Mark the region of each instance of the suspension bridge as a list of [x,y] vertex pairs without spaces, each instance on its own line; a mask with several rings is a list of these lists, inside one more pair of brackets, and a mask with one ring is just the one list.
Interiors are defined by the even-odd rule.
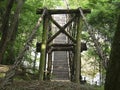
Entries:
[[[50,10],[46,9],[46,12],[44,16],[43,31],[43,37],[41,45],[41,53],[40,72],[40,79],[47,78],[51,79],[49,78],[53,75],[53,79],[64,80],[70,80],[74,81],[79,82],[80,72],[81,72],[80,67],[81,66],[80,63],[81,63],[80,58],[80,52],[85,49],[86,51],[86,48],[85,44],[81,44],[81,34],[82,28],[81,17],[79,9],[65,10],[60,9],[56,10]],[[37,14],[41,14],[44,10],[43,9],[39,9],[37,12]],[[88,13],[91,11],[87,10],[83,10],[84,13]],[[46,60],[46,54],[48,54],[48,60]],[[48,65],[46,70],[46,65]],[[48,73],[44,73],[44,71],[46,72]],[[83,47],[85,48],[80,48]],[[48,36],[50,37],[47,37]],[[52,69],[54,70],[51,70]]]

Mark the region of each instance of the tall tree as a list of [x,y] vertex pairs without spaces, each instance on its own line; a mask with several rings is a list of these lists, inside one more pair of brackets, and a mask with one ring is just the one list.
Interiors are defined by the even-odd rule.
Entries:
[[113,40],[112,47],[111,51],[109,64],[108,69],[106,75],[105,90],[120,90],[120,15],[119,17],[116,30]]
[[9,0],[7,6],[6,5],[6,10],[3,17],[2,22],[1,30],[2,34],[1,40],[0,43],[0,64],[3,58],[3,56],[5,52],[6,47],[5,49],[6,45],[6,41],[8,32],[9,23],[9,19],[11,12],[12,6],[13,8],[14,0]]
[[10,0],[8,3],[4,18],[5,19],[2,24],[2,33],[3,31],[1,40],[0,45],[0,63],[3,59],[3,57],[7,48],[10,41],[11,39],[12,41],[14,37],[15,39],[16,29],[17,31],[19,17],[20,11],[24,2],[24,0],[16,1],[17,5],[16,9],[14,13],[13,20],[12,18],[11,23],[9,23],[10,19],[10,17],[9,17],[11,14],[11,10],[13,6],[14,2],[14,0]]

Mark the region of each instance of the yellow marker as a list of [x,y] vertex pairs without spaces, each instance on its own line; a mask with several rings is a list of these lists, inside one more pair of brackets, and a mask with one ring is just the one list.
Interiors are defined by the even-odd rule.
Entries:
[[44,44],[42,44],[42,49],[45,49],[46,47],[46,45]]

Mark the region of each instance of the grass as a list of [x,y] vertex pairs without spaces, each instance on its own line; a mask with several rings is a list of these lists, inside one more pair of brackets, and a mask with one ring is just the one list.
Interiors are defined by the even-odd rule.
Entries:
[[95,86],[95,90],[104,90],[104,86]]

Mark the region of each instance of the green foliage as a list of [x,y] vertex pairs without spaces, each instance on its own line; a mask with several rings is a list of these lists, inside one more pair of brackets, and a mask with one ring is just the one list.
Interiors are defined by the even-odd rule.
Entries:
[[7,0],[1,0],[0,3],[0,26],[1,28],[2,17],[5,10],[6,4],[7,4]]
[[[70,8],[77,8],[81,6],[85,8],[87,8],[91,9],[91,13],[87,15],[87,19],[90,25],[91,25],[96,29],[95,32],[97,36],[97,40],[100,42],[101,46],[102,49],[109,59],[109,56],[111,48],[111,44],[113,40],[113,36],[115,31],[116,23],[118,14],[119,16],[120,10],[120,1],[118,0],[69,0]],[[87,32],[85,31],[87,31],[85,27],[85,25],[83,29],[82,38],[85,39],[83,40],[87,42],[89,50],[88,48],[87,56],[85,57],[89,57],[89,59],[90,61],[90,57],[95,57],[98,62],[101,61],[99,57],[98,56],[95,51],[94,44],[91,39]],[[103,69],[103,74],[105,74],[105,72]]]

